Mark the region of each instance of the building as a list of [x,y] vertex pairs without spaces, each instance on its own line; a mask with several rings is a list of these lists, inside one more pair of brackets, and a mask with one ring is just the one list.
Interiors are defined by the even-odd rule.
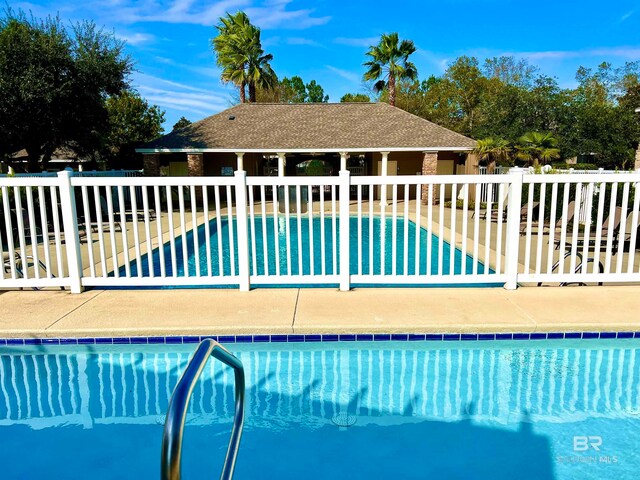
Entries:
[[149,175],[159,175],[162,169],[169,175],[209,176],[232,175],[235,169],[245,169],[248,175],[337,175],[341,169],[349,169],[353,175],[399,175],[477,173],[477,162],[471,152],[475,146],[474,140],[384,103],[252,104],[246,102],[206,118],[178,131],[174,131],[136,150],[143,154],[144,171]]

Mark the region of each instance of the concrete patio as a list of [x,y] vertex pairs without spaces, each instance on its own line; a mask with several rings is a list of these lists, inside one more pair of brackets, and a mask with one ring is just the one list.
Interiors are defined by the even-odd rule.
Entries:
[[574,331],[640,331],[637,286],[584,287],[557,287],[521,288],[515,291],[507,291],[501,288],[438,288],[356,289],[350,292],[340,292],[333,289],[260,289],[245,293],[229,289],[170,290],[91,290],[75,296],[63,291],[0,291],[0,338],[52,338],[94,336],[194,335],[256,333],[366,333],[389,332],[420,333]]

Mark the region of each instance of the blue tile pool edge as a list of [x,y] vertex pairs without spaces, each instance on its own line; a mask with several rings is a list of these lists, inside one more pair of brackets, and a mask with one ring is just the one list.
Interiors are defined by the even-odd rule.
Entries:
[[0,338],[0,346],[13,346],[36,345],[48,346],[55,345],[122,345],[187,344],[198,343],[206,338],[210,338],[224,344],[235,343],[306,343],[329,342],[382,342],[399,341],[404,342],[427,341],[504,341],[523,340],[527,341],[573,339],[602,339],[606,340],[617,339],[640,339],[640,331],[602,332],[592,332],[569,332],[463,333],[368,333],[344,334],[263,334],[163,336],[101,337],[54,338]]

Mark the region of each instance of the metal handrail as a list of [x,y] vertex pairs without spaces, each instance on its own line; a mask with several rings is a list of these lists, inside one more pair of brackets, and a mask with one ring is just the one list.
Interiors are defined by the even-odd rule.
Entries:
[[166,418],[162,444],[161,467],[161,480],[179,480],[181,476],[181,455],[183,434],[187,410],[192,392],[210,356],[214,357],[234,369],[235,379],[235,411],[232,431],[221,475],[222,480],[232,479],[243,427],[244,415],[245,380],[243,364],[240,360],[214,340],[205,338],[199,345],[178,382],[171,397]]

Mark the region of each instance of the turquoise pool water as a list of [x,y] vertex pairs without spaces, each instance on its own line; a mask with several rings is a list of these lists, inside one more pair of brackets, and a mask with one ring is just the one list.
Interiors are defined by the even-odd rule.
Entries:
[[[275,478],[284,479],[371,478],[536,479],[635,479],[640,471],[640,344],[639,340],[515,342],[415,342],[228,345],[245,364],[247,379],[246,423],[236,470],[237,479]],[[63,478],[67,479],[158,478],[163,420],[171,392],[195,345],[92,345],[88,347],[2,347],[0,358],[0,469],[5,479]],[[184,478],[217,477],[226,450],[233,409],[233,373],[219,363],[210,362],[194,392],[187,421],[183,460]],[[355,423],[346,429],[333,423],[337,415],[350,416]]]
[[[350,217],[350,274],[357,274],[361,265],[362,274],[379,275],[383,273],[389,275],[393,273],[394,247],[397,253],[395,264],[397,274],[416,275],[416,238],[417,234],[420,259],[417,273],[424,276],[429,268],[430,274],[459,275],[463,270],[470,275],[473,271],[474,261],[471,255],[463,256],[460,249],[453,249],[453,265],[451,259],[452,252],[449,244],[423,228],[417,229],[415,223],[409,221],[407,231],[408,245],[406,266],[403,245],[405,234],[404,219],[396,219],[395,228],[391,217],[384,220],[384,250],[381,242],[383,221],[378,217],[363,217],[359,225],[358,217]],[[281,217],[274,223],[273,216],[268,216],[263,223],[262,217],[256,217],[249,229],[249,235],[255,230],[255,261],[250,262],[251,275],[275,275],[279,265],[281,275],[321,275],[323,262],[326,275],[336,274],[340,257],[339,250],[334,254],[334,227],[331,218],[326,218],[323,224],[318,217],[310,224],[308,217],[301,218],[299,225],[296,216],[292,216],[287,224],[285,217]],[[210,239],[211,273],[217,277],[222,272],[227,276],[238,269],[237,248],[237,228],[234,220],[231,227],[227,219],[222,219],[219,230],[215,219],[209,223]],[[192,276],[209,274],[205,226],[201,224],[195,236],[192,230],[186,234],[187,263],[184,259],[182,235],[175,240],[176,249],[175,270],[178,276],[185,276],[187,271]],[[152,263],[155,275],[160,276],[163,258],[167,276],[173,275],[174,265],[171,253],[171,243],[166,243],[163,249],[163,257],[156,248]],[[146,254],[141,260],[140,271],[144,277],[149,276],[149,262]],[[137,264],[134,260],[130,266],[132,275],[138,276]],[[477,272],[482,275],[485,271],[485,266],[478,260]],[[335,236],[337,244],[341,235],[336,220]],[[361,246],[358,241],[358,229],[361,229]],[[253,242],[250,247],[251,259],[254,255]],[[265,252],[278,252],[268,255],[265,264]],[[437,268],[442,259],[442,272]],[[301,235],[300,246],[298,240],[298,230]],[[323,237],[325,242],[323,250],[321,241]],[[234,253],[229,247],[234,244]]]

